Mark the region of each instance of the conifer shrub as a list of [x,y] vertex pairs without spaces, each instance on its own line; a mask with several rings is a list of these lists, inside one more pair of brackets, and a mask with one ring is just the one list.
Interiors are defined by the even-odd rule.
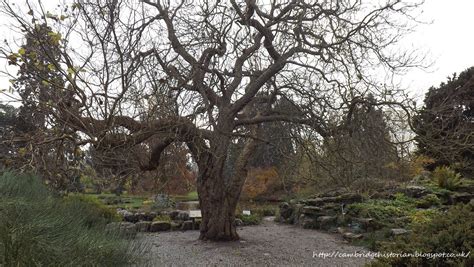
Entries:
[[441,253],[464,253],[465,256],[470,252],[469,256],[465,257],[410,257],[386,258],[381,258],[374,262],[371,266],[474,266],[474,256],[472,252],[474,248],[474,220],[474,206],[469,204],[462,204],[452,207],[445,213],[432,216],[430,220],[424,220],[413,223],[410,235],[400,237],[391,242],[386,243],[381,246],[381,251],[385,252],[404,253],[428,253],[441,255]]

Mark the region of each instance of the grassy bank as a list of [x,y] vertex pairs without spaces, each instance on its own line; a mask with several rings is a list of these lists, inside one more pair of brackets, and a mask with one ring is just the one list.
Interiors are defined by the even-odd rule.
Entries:
[[80,197],[74,197],[60,198],[49,191],[37,177],[26,175],[16,175],[12,173],[3,173],[0,177],[0,266],[99,266],[126,265],[135,259],[141,249],[139,245],[117,233],[105,231],[105,225],[115,219],[113,212],[99,203]]

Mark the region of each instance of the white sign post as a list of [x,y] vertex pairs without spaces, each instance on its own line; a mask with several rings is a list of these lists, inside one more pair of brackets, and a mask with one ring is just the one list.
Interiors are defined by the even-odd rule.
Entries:
[[202,218],[201,210],[190,210],[189,212],[189,216],[191,219],[193,224],[192,227],[193,231],[195,228],[195,219],[198,218]]

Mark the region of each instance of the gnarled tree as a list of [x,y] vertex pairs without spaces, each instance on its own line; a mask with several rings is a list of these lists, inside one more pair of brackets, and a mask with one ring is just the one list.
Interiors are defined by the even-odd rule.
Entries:
[[[4,1],[2,11],[16,19],[22,31],[33,32],[38,21],[45,20],[52,29],[49,35],[60,38],[61,57],[52,59],[54,67],[63,73],[65,86],[58,89],[73,96],[73,101],[62,101],[58,94],[49,94],[49,111],[57,121],[78,133],[78,144],[90,143],[95,150],[109,156],[108,164],[113,164],[114,151],[134,153],[139,171],[156,169],[165,148],[176,141],[186,144],[198,166],[197,188],[202,212],[201,239],[218,240],[234,240],[239,238],[234,223],[234,213],[246,175],[248,160],[258,141],[266,139],[259,134],[259,124],[274,122],[293,124],[322,138],[332,135],[327,120],[337,114],[350,114],[351,107],[371,94],[375,105],[401,105],[400,92],[388,82],[392,76],[417,63],[417,59],[410,53],[394,53],[392,48],[409,28],[413,11],[421,4],[399,0],[370,1],[350,0],[321,1],[317,0],[232,1],[173,1],[79,0],[71,6],[45,12],[45,6],[29,6],[27,15]],[[224,175],[224,169],[229,146],[238,138],[245,138],[245,145],[235,160],[233,173]],[[281,98],[294,107],[286,111],[274,108]],[[348,119],[342,118],[337,124],[344,124]]]

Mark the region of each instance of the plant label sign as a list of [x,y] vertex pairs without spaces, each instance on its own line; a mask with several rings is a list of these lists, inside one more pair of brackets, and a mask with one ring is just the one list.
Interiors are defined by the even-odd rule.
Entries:
[[200,218],[202,217],[201,212],[201,210],[190,210],[189,213],[190,218]]

